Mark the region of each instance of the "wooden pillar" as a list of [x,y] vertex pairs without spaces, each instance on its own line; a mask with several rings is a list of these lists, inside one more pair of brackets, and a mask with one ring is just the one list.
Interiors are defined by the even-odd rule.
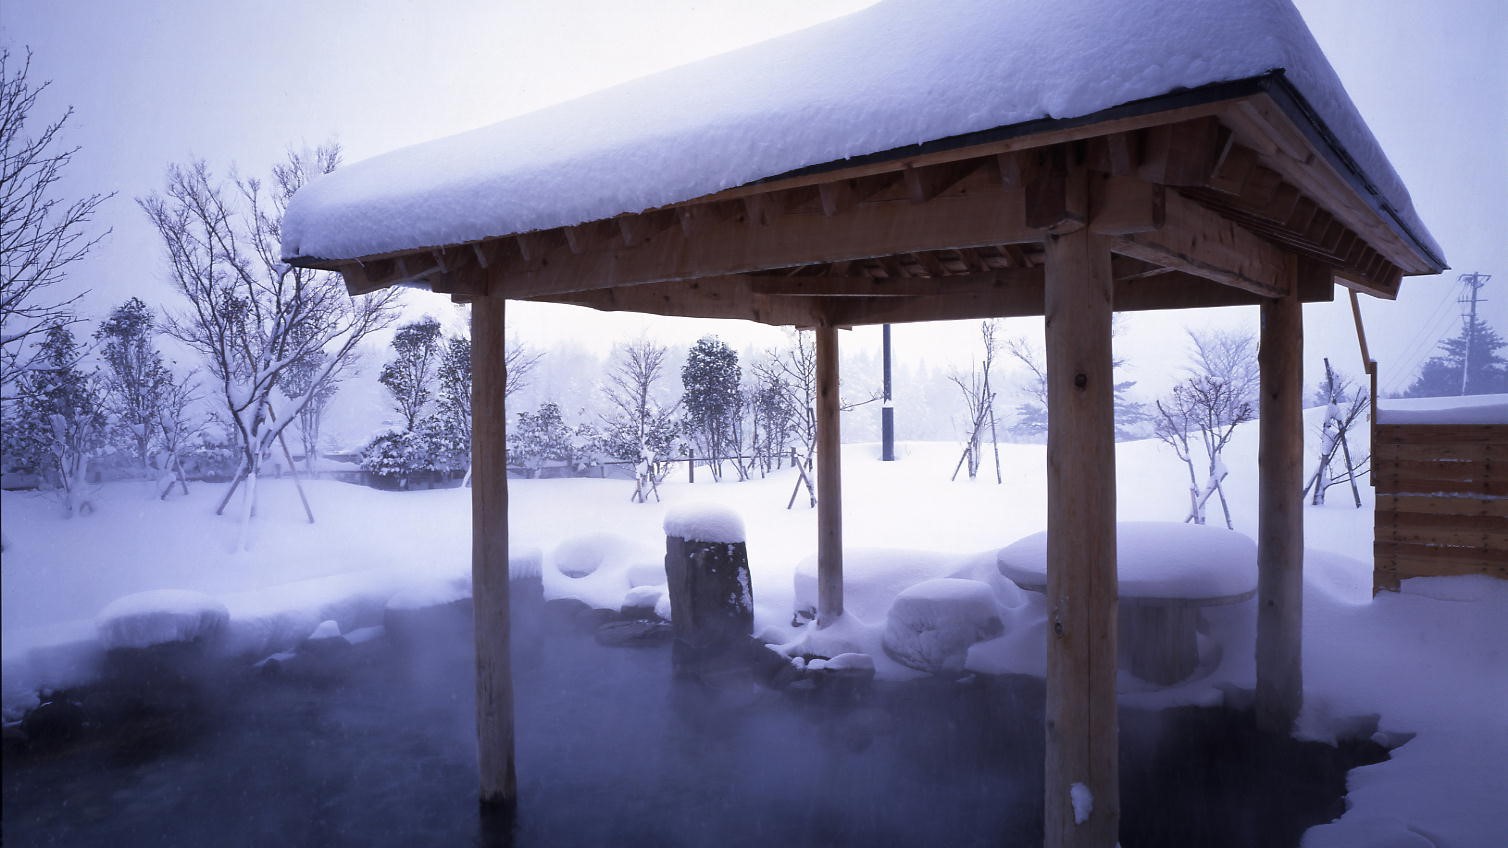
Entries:
[[505,301],[501,296],[482,296],[473,300],[472,343],[472,421],[472,573],[476,660],[476,713],[481,805],[489,811],[511,810],[516,802],[513,696],[510,652],[508,499],[504,401],[506,381],[504,331]]
[[[1256,719],[1260,728],[1277,733],[1290,733],[1302,705],[1303,507],[1303,356],[1302,309],[1296,293],[1261,305],[1259,433],[1258,610],[1256,649]],[[1297,273],[1329,273],[1304,262]]]
[[816,328],[816,388],[818,555],[818,625],[826,626],[843,615],[843,572],[840,438],[838,341],[836,328],[825,323]]
[[1046,241],[1046,353],[1048,400],[1048,599],[1050,615],[1048,636],[1044,836],[1046,846],[1110,848],[1117,843],[1120,813],[1118,781],[1116,519],[1111,330],[1113,288],[1109,242],[1084,228]]

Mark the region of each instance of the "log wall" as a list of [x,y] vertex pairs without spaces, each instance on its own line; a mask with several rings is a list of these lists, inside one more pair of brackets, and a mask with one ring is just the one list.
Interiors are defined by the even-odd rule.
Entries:
[[1398,589],[1400,581],[1409,577],[1484,574],[1508,580],[1508,425],[1406,424],[1377,424],[1373,435],[1372,478],[1376,491],[1374,559],[1374,592]]

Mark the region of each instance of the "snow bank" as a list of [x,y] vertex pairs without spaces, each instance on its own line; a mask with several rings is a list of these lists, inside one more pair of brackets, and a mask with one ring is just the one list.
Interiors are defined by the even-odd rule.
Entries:
[[263,656],[297,647],[322,621],[333,620],[345,632],[382,623],[382,611],[393,596],[409,586],[425,584],[427,578],[423,574],[405,577],[384,570],[343,574],[271,586],[262,589],[226,595],[224,601],[231,615],[224,650],[232,656]]
[[[344,259],[571,225],[670,204],[810,166],[1045,118],[1072,118],[1142,99],[1214,83],[1252,78],[1280,69],[1408,228],[1438,255],[1403,186],[1294,7],[1286,0],[1164,0],[1154,3],[1106,3],[1102,1],[889,0],[850,15],[758,44],[634,81],[474,131],[378,156],[316,179],[295,196],[283,220],[283,256]],[[877,62],[874,45],[906,44]]]
[[665,534],[691,541],[732,544],[746,542],[744,523],[737,513],[724,506],[706,503],[675,506],[667,512],[663,524]]
[[1508,424],[1508,393],[1459,397],[1383,399],[1377,407],[1377,424]]
[[970,646],[1000,636],[1005,628],[992,589],[984,583],[953,578],[941,578],[922,582],[908,588],[897,595],[886,617],[883,645],[887,654],[907,667],[935,674],[962,671]]
[[126,596],[110,603],[97,615],[96,622],[99,642],[107,650],[121,648],[143,648],[171,642],[207,642],[219,636],[225,629],[229,620],[229,611],[223,603],[203,593],[185,590],[155,590]]
[[[1247,536],[1218,527],[1165,522],[1122,522],[1117,525],[1117,557],[1119,593],[1122,598],[1156,599],[1161,598],[1215,599],[1240,597],[1256,590],[1256,544]],[[1020,540],[1000,550],[997,559],[1001,573],[1024,587],[1046,587],[1047,534],[1043,531]]]
[[433,580],[405,587],[390,597],[385,604],[385,609],[405,611],[431,608],[470,598],[471,588],[469,580],[452,578],[447,580]]

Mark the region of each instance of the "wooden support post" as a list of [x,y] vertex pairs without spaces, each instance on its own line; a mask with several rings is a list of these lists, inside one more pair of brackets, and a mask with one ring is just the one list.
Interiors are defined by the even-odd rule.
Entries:
[[843,571],[839,396],[839,375],[837,329],[829,323],[816,327],[816,382],[818,553],[818,624],[825,627],[843,615]]
[[1109,848],[1117,843],[1120,813],[1118,781],[1116,500],[1111,329],[1113,287],[1110,242],[1086,228],[1046,239],[1046,344],[1048,399],[1048,598],[1051,630],[1048,635],[1044,836],[1046,846]]
[[1301,304],[1295,293],[1266,302],[1261,306],[1259,439],[1258,612],[1256,645],[1256,720],[1261,728],[1276,733],[1290,733],[1302,705],[1302,620],[1304,536],[1303,527],[1303,345]]
[[503,296],[489,295],[473,300],[472,391],[473,423],[472,466],[472,554],[473,600],[476,652],[476,712],[481,804],[486,811],[512,810],[516,800],[513,700],[510,651],[508,490],[504,402],[506,391]]

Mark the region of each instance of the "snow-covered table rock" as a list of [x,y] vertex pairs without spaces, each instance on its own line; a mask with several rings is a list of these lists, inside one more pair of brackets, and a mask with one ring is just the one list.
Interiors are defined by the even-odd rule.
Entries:
[[[1121,652],[1134,675],[1156,683],[1171,684],[1187,678],[1198,665],[1197,634],[1200,607],[1241,602],[1255,595],[1257,580],[1256,544],[1244,535],[1217,527],[1166,522],[1124,522],[1117,524],[1117,563]],[[1005,576],[1028,591],[1047,592],[1047,535],[1044,531],[1024,538],[1001,550],[996,557],[999,570]]]

